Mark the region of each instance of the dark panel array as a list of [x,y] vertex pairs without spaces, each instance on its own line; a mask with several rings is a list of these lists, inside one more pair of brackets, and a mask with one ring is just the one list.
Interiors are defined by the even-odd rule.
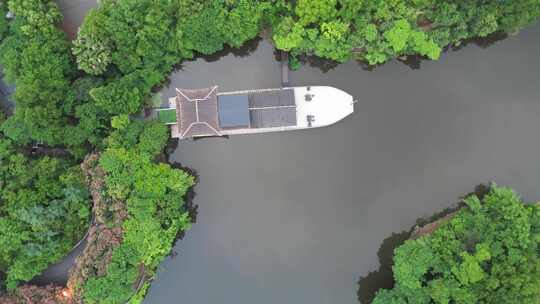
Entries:
[[270,91],[251,93],[249,95],[249,107],[252,108],[273,107],[280,106],[294,106],[295,102],[294,89],[283,89],[285,90]]
[[247,95],[222,95],[218,97],[218,101],[219,123],[221,128],[238,128],[249,127],[250,120],[249,113],[248,105],[249,103]]
[[296,107],[290,107],[288,108],[262,109],[256,110],[250,110],[251,128],[268,128],[273,127],[292,126],[296,125]]

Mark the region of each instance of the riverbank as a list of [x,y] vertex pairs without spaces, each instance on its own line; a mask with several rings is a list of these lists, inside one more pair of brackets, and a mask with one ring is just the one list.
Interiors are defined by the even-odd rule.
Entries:
[[[414,231],[411,238],[395,249],[392,260],[394,288],[379,289],[372,303],[409,303],[420,299],[424,302],[446,302],[511,303],[518,299],[517,303],[533,303],[540,298],[540,285],[537,279],[540,275],[540,268],[534,267],[540,256],[537,250],[540,238],[540,209],[538,205],[526,202],[511,188],[490,184],[489,189],[483,196],[469,195],[463,199],[463,206],[453,214],[449,214]],[[495,287],[492,282],[500,282]]]

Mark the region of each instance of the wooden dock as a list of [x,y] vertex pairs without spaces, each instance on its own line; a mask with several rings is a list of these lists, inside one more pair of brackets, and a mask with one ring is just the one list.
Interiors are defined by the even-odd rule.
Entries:
[[281,71],[282,87],[290,87],[289,77],[289,73],[290,69],[289,68],[289,57],[287,52],[281,51]]

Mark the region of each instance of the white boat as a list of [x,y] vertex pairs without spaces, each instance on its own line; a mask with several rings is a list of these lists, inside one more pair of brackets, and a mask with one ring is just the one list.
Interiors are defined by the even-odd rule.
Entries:
[[310,86],[305,87],[293,87],[273,89],[251,90],[219,93],[217,87],[196,90],[176,89],[177,96],[169,99],[169,106],[158,110],[158,119],[171,127],[171,137],[180,139],[200,137],[235,135],[284,131],[322,127],[331,125],[343,119],[354,112],[354,104],[353,97],[340,89],[326,86]]

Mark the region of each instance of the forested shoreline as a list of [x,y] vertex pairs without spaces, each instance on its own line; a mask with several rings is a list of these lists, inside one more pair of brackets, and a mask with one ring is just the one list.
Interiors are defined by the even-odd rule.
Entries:
[[278,24],[273,27],[273,39],[278,49],[289,51],[294,55],[314,55],[327,59],[343,62],[352,59],[360,60],[372,65],[380,64],[394,58],[412,55],[419,55],[431,59],[438,59],[443,49],[448,46],[458,46],[464,41],[474,38],[486,37],[495,33],[515,33],[524,27],[536,21],[540,15],[540,2],[536,0],[514,1],[444,1],[428,0],[408,2],[404,1],[312,0],[299,0],[294,7],[285,10]]
[[[72,43],[58,27],[63,16],[53,0],[11,0],[0,2],[0,63],[3,67],[6,81],[17,86],[13,98],[17,106],[11,116],[0,118],[0,268],[1,287],[10,293],[9,303],[19,303],[24,296],[38,303],[46,298],[62,303],[137,303],[141,301],[157,266],[170,251],[177,236],[189,228],[191,221],[183,199],[194,182],[194,177],[159,160],[168,140],[168,132],[165,126],[133,119],[134,115],[149,107],[156,87],[162,85],[175,65],[197,56],[214,54],[227,46],[239,47],[267,31],[277,49],[290,52],[293,62],[307,55],[339,62],[359,60],[374,66],[402,56],[420,56],[437,60],[445,46],[456,46],[469,39],[500,33],[513,34],[540,17],[540,1],[533,0],[456,3],[452,1],[419,1],[299,0],[295,2],[283,0],[175,0],[105,0],[87,15],[76,39]],[[72,273],[67,287],[52,287],[47,290],[22,285],[62,258],[85,233],[92,215],[98,216],[101,226],[111,228],[95,235],[94,247],[105,246],[102,258],[89,263],[89,257],[97,252],[88,246]],[[91,155],[94,159],[93,168],[101,173],[100,188],[92,189],[80,164]],[[48,155],[32,152],[34,147],[54,148],[66,152],[61,155]],[[140,278],[141,268],[145,270],[144,287],[135,295],[134,283]],[[382,293],[379,299],[404,296],[395,291]]]
[[475,194],[467,196],[463,201],[464,207],[430,224],[420,233],[413,233],[412,237],[394,250],[393,265],[394,289],[382,289],[378,291],[372,303],[377,304],[402,303],[517,303],[536,303],[540,297],[540,204],[525,204],[514,191],[508,188],[491,185],[488,192],[480,196]]
[[[96,77],[78,71],[71,49],[71,43],[57,26],[62,17],[54,1],[8,1],[9,11],[15,16],[8,21],[2,13],[0,56],[0,63],[4,67],[5,79],[17,87],[13,98],[16,103],[14,114],[2,121],[0,140],[0,183],[2,190],[0,198],[0,271],[3,282],[1,288],[6,289],[10,295],[0,299],[4,303],[17,303],[21,301],[63,303],[100,303],[105,299],[111,303],[140,302],[158,264],[169,253],[176,238],[188,229],[192,220],[182,198],[195,181],[190,175],[159,160],[168,141],[168,128],[153,122],[135,121],[125,114],[126,105],[117,102],[115,110],[92,99],[91,90],[104,84],[116,82],[116,78]],[[50,265],[60,260],[87,231],[91,215],[97,217],[91,231],[103,226],[111,228],[97,236],[97,247],[106,246],[108,254],[91,257],[96,252],[88,244],[70,276],[69,287],[54,286],[43,288],[23,285]],[[100,150],[97,166],[103,171],[103,189],[93,191],[92,197],[79,164],[87,154]],[[145,269],[141,289],[133,286],[141,267]],[[40,152],[53,149],[68,151],[60,156],[50,156]],[[98,194],[104,203],[90,207]],[[120,216],[124,220],[114,221],[114,216]],[[115,239],[111,231],[120,233]]]

